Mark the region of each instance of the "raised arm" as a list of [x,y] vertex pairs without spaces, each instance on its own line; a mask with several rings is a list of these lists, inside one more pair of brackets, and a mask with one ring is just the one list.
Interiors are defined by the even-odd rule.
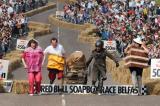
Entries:
[[118,60],[106,50],[105,52],[107,57],[108,57],[114,61],[116,63],[118,63]]
[[126,55],[129,49],[130,49],[131,45],[128,45],[126,49],[125,48],[124,52]]

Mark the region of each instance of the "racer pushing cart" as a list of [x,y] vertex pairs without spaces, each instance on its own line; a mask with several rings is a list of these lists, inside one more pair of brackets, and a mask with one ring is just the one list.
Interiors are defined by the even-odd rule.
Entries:
[[92,60],[93,58],[94,60],[92,71],[92,85],[96,87],[97,78],[99,82],[98,83],[98,91],[100,91],[103,85],[103,80],[104,82],[107,78],[106,73],[106,56],[112,59],[116,63],[116,67],[120,66],[119,65],[118,61],[109,53],[107,51],[104,47],[103,49],[103,41],[99,40],[98,40],[95,45],[96,48],[93,50],[89,58],[86,63],[87,67],[88,67]]

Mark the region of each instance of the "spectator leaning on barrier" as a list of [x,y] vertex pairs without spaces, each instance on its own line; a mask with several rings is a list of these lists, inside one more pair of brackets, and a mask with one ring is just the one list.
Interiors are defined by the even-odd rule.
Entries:
[[[50,81],[50,84],[53,84],[56,78],[56,75],[58,75],[58,80],[61,80],[63,77],[64,66],[65,60],[65,52],[63,47],[60,43],[59,45],[57,38],[52,38],[51,41],[51,45],[47,47],[44,51],[45,57],[46,57],[47,54],[48,56],[48,61],[47,68],[49,72],[48,76]],[[45,58],[43,59],[45,60]],[[44,61],[43,62],[44,64]]]
[[[42,67],[43,55],[44,57],[43,52],[43,51],[41,47],[38,45],[38,41],[37,41],[34,39],[33,39],[29,41],[28,46],[24,51],[24,52],[22,56],[22,61],[25,69],[27,70],[29,83],[29,93],[32,97],[34,93],[40,94],[41,88],[42,73],[41,75]],[[37,85],[35,86],[36,88],[34,92],[34,85]]]

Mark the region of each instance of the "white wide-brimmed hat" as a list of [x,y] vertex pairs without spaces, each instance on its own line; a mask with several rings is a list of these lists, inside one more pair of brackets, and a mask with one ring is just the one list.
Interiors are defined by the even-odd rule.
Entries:
[[133,39],[133,41],[139,44],[142,44],[142,41],[140,37],[136,37],[138,38]]

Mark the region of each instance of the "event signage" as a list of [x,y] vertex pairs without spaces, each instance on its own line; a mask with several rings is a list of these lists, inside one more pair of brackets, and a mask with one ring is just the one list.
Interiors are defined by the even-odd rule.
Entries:
[[4,92],[9,93],[11,92],[13,84],[13,81],[11,80],[4,80],[3,82],[3,86]]
[[[63,93],[70,94],[92,94],[96,92],[97,91],[97,87],[96,87],[89,85],[65,85],[61,87],[57,85],[43,84],[41,86],[41,93],[44,94],[56,94],[62,91],[61,90],[60,88],[62,88]],[[101,94],[106,95],[138,95],[138,88],[135,88],[131,85],[106,85],[104,86],[103,86],[100,92]],[[145,95],[147,94],[147,90],[146,87],[143,86],[142,89],[142,94]]]
[[19,40],[17,40],[17,44],[16,48],[17,50],[21,50],[21,51],[25,50],[26,46],[27,48],[28,40],[17,39]]
[[64,12],[62,11],[56,11],[56,18],[60,17],[64,17]]
[[160,59],[151,59],[151,72],[150,76],[151,74],[151,79],[156,79],[160,78]]
[[9,61],[8,60],[4,60],[0,59],[0,80],[7,80],[8,75],[8,71]]
[[104,49],[105,47],[108,51],[112,52],[116,51],[116,41],[103,41],[104,43]]

